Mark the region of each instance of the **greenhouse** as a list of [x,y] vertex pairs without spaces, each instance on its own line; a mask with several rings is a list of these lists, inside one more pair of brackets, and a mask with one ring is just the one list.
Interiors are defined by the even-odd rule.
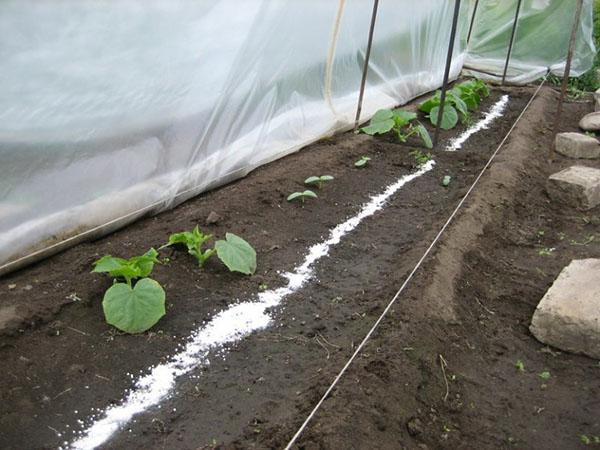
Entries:
[[0,356],[6,374],[0,389],[0,448],[122,449],[557,448],[600,445],[600,56],[600,2],[596,0],[215,0],[6,0],[0,6]]

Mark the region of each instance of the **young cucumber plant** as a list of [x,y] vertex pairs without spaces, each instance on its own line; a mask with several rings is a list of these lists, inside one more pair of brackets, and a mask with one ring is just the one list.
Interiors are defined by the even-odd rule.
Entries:
[[120,330],[131,334],[144,332],[154,326],[165,313],[165,293],[161,285],[156,281],[148,277],[152,273],[155,263],[159,263],[158,252],[153,248],[143,255],[125,259],[106,255],[95,262],[93,272],[100,273],[106,273],[115,278],[124,280],[124,282],[116,282],[105,292],[102,304],[106,321]]
[[256,270],[256,253],[254,249],[250,244],[240,237],[232,233],[226,233],[226,239],[216,241],[214,248],[203,250],[202,247],[208,240],[212,239],[212,235],[204,235],[197,226],[192,231],[188,231],[172,234],[169,238],[169,242],[160,248],[180,244],[186,246],[189,254],[196,258],[200,267],[203,267],[206,261],[215,254],[225,265],[230,271],[243,273],[249,275],[253,274]]
[[415,150],[409,153],[415,159],[415,163],[417,167],[421,167],[426,164],[426,163],[432,159],[432,155],[429,153],[425,153],[419,150]]
[[377,112],[370,121],[369,125],[358,130],[370,135],[383,134],[393,131],[397,134],[398,139],[402,142],[407,142],[408,138],[414,135],[418,135],[427,148],[433,147],[431,138],[427,130],[421,123],[417,121],[417,114],[413,112],[405,111],[397,109],[396,110],[382,109]]
[[203,245],[213,237],[210,234],[206,235],[201,232],[197,225],[191,232],[187,231],[176,233],[170,235],[168,243],[162,246],[161,249],[165,247],[177,244],[182,244],[186,246],[189,254],[190,254],[196,258],[200,267],[203,267],[206,261],[215,253],[214,249],[201,250]]
[[371,158],[367,156],[363,156],[353,164],[359,168],[365,167],[371,159]]
[[[443,115],[440,126],[445,130],[453,128],[458,124],[460,114],[460,120],[464,123],[470,120],[470,110],[474,110],[478,108],[483,98],[489,96],[489,89],[483,81],[475,79],[465,82],[459,84],[447,92]],[[419,106],[419,110],[427,114],[432,124],[437,126],[441,103],[441,92],[437,91],[435,95],[424,102]]]
[[310,190],[306,190],[302,192],[295,192],[291,194],[287,197],[287,201],[289,201],[300,200],[303,204],[305,201],[305,199],[310,198],[318,198],[317,194]]
[[334,177],[329,175],[325,175],[321,176],[312,176],[308,178],[304,181],[305,184],[310,185],[315,185],[320,189],[322,189],[324,184],[329,181],[333,181]]

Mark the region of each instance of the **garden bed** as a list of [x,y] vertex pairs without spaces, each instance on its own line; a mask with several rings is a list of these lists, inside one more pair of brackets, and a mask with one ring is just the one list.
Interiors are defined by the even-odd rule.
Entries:
[[[71,440],[110,404],[119,404],[137,376],[176,352],[198,326],[232,304],[254,298],[262,290],[285,285],[279,272],[293,270],[303,259],[308,249],[390,184],[417,169],[409,147],[386,139],[348,133],[322,141],[252,173],[247,178],[189,201],[171,211],[141,221],[103,239],[78,246],[0,280],[0,358],[6,368],[0,392],[0,448],[54,448]],[[526,327],[537,302],[570,257],[599,255],[597,239],[580,246],[597,230],[598,217],[550,204],[543,191],[546,176],[570,163],[562,158],[550,164],[546,160],[554,104],[552,91],[543,91],[508,143],[512,153],[502,152],[464,213],[388,318],[301,439],[305,448],[395,448],[423,443],[431,447],[495,448],[515,442],[528,448],[546,438],[547,448],[576,446],[579,434],[600,435],[598,366],[596,361],[546,350],[529,335]],[[208,357],[210,363],[180,378],[170,398],[136,417],[104,446],[108,448],[278,448],[284,446],[397,290],[529,100],[532,89],[511,89],[507,111],[488,129],[473,135],[458,152],[434,152],[435,168],[402,187],[381,210],[365,220],[315,265],[316,277],[272,311],[272,326]],[[186,252],[167,250],[169,265],[156,267],[154,276],[167,290],[167,314],[152,331],[135,337],[118,333],[102,321],[101,298],[111,279],[90,273],[92,262],[107,253],[127,257],[164,244],[169,234],[198,225],[220,238],[229,230],[252,242],[258,254],[258,273],[250,278],[229,273],[215,258],[201,271]],[[303,206],[286,202],[287,194],[301,189],[306,176],[331,174],[336,178]],[[571,130],[590,104],[566,104],[564,130]],[[505,93],[495,90],[480,110],[487,111]],[[442,146],[465,130],[463,126],[442,134]],[[372,158],[367,168],[357,169],[353,163],[364,154]],[[537,373],[547,369],[553,374],[544,390]],[[215,225],[203,225],[211,210],[222,217]],[[447,362],[448,397],[439,357]],[[524,360],[526,374],[515,371],[515,360]],[[538,254],[541,248],[556,248],[548,257]],[[449,187],[441,186],[444,175],[453,176]]]

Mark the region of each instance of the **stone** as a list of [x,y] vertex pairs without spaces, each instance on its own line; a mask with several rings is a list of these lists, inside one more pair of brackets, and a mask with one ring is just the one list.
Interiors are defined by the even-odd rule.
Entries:
[[585,159],[595,159],[600,157],[600,142],[594,137],[579,133],[568,132],[566,133],[560,133],[556,135],[555,144],[555,148],[557,152],[567,157]]
[[15,304],[10,306],[7,306],[0,308],[0,334],[13,326],[17,323],[20,322],[21,318],[17,312],[17,308]]
[[216,212],[212,211],[211,211],[208,216],[206,220],[206,224],[209,225],[215,224],[221,220],[221,218]]
[[600,89],[598,89],[594,94],[595,106],[595,110],[596,112],[600,112]]
[[584,259],[582,260],[573,260],[561,273],[539,303],[534,313],[530,327],[532,334],[541,342],[569,352],[583,354],[600,360],[600,259]]
[[597,132],[600,131],[600,112],[593,112],[586,115],[581,119],[579,123],[579,127],[585,131]]
[[552,200],[558,202],[575,207],[581,210],[589,210],[600,204],[600,169],[598,169],[582,166],[573,166],[550,176],[547,182],[546,188],[549,196]]

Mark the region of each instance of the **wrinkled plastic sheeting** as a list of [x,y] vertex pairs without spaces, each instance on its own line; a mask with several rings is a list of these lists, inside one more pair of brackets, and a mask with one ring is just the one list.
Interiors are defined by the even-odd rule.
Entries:
[[[280,157],[333,132],[350,128],[354,118],[372,8],[372,1],[262,0],[131,0],[79,1],[3,0],[0,9],[0,272],[12,269],[85,238],[107,233],[141,216],[168,208],[198,193],[244,175],[257,166]],[[441,85],[454,3],[436,0],[381,2],[362,116],[367,119],[379,108],[402,104]],[[462,66],[467,7],[463,11],[452,74],[456,78]]]
[[[564,72],[571,33],[574,24],[576,7],[578,0],[523,0],[520,12],[507,78],[508,83],[521,84],[531,82],[545,75],[548,71],[561,77]],[[470,73],[484,79],[500,79],[503,72],[518,1],[514,0],[480,0],[474,22],[465,65],[500,75],[495,77],[474,71]],[[593,0],[584,0],[582,13],[571,70],[571,76],[579,76],[591,68],[596,54],[593,38]],[[476,1],[471,0],[471,9]]]

